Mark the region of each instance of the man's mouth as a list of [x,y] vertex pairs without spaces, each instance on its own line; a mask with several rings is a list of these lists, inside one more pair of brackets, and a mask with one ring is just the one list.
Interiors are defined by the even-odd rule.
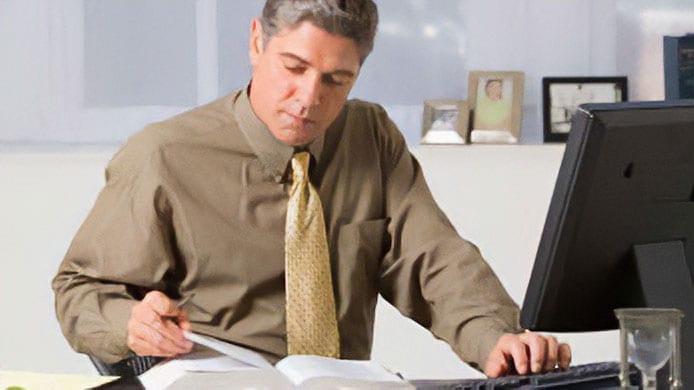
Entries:
[[292,122],[303,125],[314,122],[311,119],[285,111],[284,113],[292,120]]

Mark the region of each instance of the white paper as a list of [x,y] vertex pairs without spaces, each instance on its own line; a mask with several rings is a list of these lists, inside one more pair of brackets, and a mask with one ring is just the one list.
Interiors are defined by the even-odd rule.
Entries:
[[174,359],[170,359],[160,363],[138,377],[143,386],[148,390],[166,389],[178,380],[192,372],[221,373],[246,370],[255,370],[255,367],[234,358],[215,351],[199,351],[180,356]]
[[[283,375],[278,371],[274,369],[262,369],[254,368],[250,370],[243,370],[224,373],[202,373],[198,372],[184,376],[165,389],[167,390],[276,390],[292,390],[296,387]],[[317,390],[322,390],[334,388],[333,386],[325,386]]]
[[255,369],[255,367],[226,355],[219,355],[219,356],[199,358],[190,358],[184,357],[176,359],[170,363],[178,363],[181,369],[191,372],[199,371],[200,372],[225,372],[246,369]]
[[229,356],[240,361],[259,368],[267,368],[272,366],[268,361],[259,354],[245,348],[237,346],[233,344],[221,341],[212,337],[207,336],[187,331],[184,331],[184,336],[189,340]]
[[388,371],[379,364],[373,361],[347,360],[334,359],[312,355],[293,355],[283,359],[275,365],[283,373],[297,386],[307,380],[320,377],[333,378],[345,378],[376,382],[404,382],[401,378],[394,374]]

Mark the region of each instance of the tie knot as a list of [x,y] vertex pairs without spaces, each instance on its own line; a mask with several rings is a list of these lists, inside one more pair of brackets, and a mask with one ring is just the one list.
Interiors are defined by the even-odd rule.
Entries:
[[292,160],[293,178],[295,182],[300,181],[304,181],[308,178],[308,174],[310,158],[310,154],[307,152],[301,152],[294,154]]

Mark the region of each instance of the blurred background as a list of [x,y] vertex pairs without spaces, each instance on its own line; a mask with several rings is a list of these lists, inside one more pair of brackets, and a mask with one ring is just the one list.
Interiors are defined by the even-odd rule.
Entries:
[[[144,125],[227,94],[246,84],[250,75],[247,53],[249,21],[262,10],[262,0],[59,0],[0,0],[0,144],[119,144]],[[373,55],[368,58],[351,96],[383,104],[412,144],[419,143],[423,100],[442,98],[466,99],[469,70],[517,70],[525,72],[522,143],[542,143],[541,77],[548,76],[628,76],[630,100],[654,100],[663,99],[662,36],[694,32],[694,3],[687,0],[566,0],[559,2],[548,0],[377,0],[381,21]]]

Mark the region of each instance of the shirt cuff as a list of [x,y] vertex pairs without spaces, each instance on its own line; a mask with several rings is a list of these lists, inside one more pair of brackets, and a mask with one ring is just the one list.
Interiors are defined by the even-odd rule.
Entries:
[[104,319],[108,325],[108,331],[95,345],[100,346],[96,349],[98,357],[108,363],[113,363],[129,357],[133,354],[127,345],[128,329],[128,323],[131,314],[132,308],[136,301],[128,299],[106,299],[103,304],[102,310],[104,314]]
[[461,359],[474,368],[482,372],[489,355],[498,342],[501,336],[508,333],[516,334],[523,331],[520,329],[510,328],[506,325],[493,321],[479,320],[473,320],[462,329],[458,345],[454,349]]

